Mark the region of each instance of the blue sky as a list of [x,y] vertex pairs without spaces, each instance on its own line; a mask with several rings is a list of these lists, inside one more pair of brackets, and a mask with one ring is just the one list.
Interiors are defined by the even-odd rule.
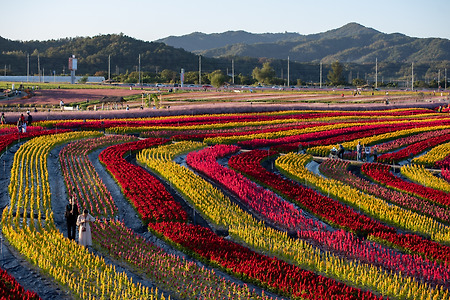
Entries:
[[120,33],[146,41],[152,41],[172,35],[178,36],[197,31],[207,33],[216,33],[231,30],[243,30],[255,33],[274,32],[297,32],[301,34],[317,33],[340,27],[350,22],[356,22],[386,33],[398,32],[415,37],[437,37],[450,39],[450,31],[448,21],[448,0],[439,0],[421,1],[417,0],[339,1],[328,0],[316,1],[291,0],[287,1],[239,1],[233,0],[223,1],[185,0],[159,1],[131,0],[124,1],[84,0],[71,1],[63,0],[20,0],[3,2],[1,6],[2,12],[0,19],[0,36],[13,40],[43,40],[82,36],[93,36],[101,34]]

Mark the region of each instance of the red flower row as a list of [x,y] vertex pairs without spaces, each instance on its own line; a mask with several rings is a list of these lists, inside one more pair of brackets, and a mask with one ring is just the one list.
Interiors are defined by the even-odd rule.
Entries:
[[381,299],[369,292],[348,286],[344,284],[289,264],[281,260],[257,253],[247,248],[218,236],[208,229],[194,225],[170,222],[150,224],[151,229],[167,238],[182,248],[189,251],[200,259],[217,266],[226,271],[231,272],[234,276],[238,276],[245,280],[250,280],[275,292],[283,294],[295,299]]
[[293,118],[300,119],[327,118],[345,116],[381,116],[405,116],[417,114],[432,113],[432,110],[419,110],[411,110],[387,112],[380,111],[374,112],[324,112],[281,114],[255,113],[246,113],[230,115],[212,116],[205,116],[205,115],[189,117],[177,117],[148,120],[103,120],[87,121],[81,120],[77,122],[60,122],[55,125],[63,128],[90,128],[95,129],[124,126],[130,127],[151,126],[172,126],[176,127],[180,126],[193,125],[222,123],[239,122],[266,121],[274,120],[293,119]]
[[[303,148],[325,145],[330,145],[362,138],[386,133],[394,131],[423,127],[435,126],[439,125],[450,124],[450,120],[438,120],[440,121],[435,121],[419,123],[397,124],[390,124],[368,125],[338,129],[326,131],[291,136],[275,139],[261,139],[246,141],[238,143],[241,146],[249,148],[255,148],[269,146],[279,146],[284,144],[281,149],[291,151],[298,149],[300,143]],[[374,122],[372,120],[365,122]],[[274,148],[275,151],[278,148]]]
[[450,198],[448,194],[442,191],[437,190],[414,183],[405,181],[393,175],[390,171],[390,166],[377,163],[366,163],[362,165],[361,170],[365,175],[371,178],[375,181],[383,185],[387,186],[424,198],[441,205],[450,206]]
[[412,234],[399,234],[387,232],[374,232],[371,236],[383,243],[395,248],[398,248],[409,253],[418,254],[433,260],[437,260],[442,261],[446,263],[450,263],[450,247],[431,241],[425,239],[419,236]]
[[267,171],[261,164],[263,160],[269,157],[269,152],[261,150],[255,150],[231,157],[228,163],[231,168],[243,173],[280,194],[285,196],[290,199],[298,205],[314,214],[323,220],[342,228],[361,234],[369,234],[376,231],[382,231],[393,232],[394,230],[366,216],[356,212],[350,208],[331,198],[321,195],[312,189],[306,188],[290,180],[286,180],[279,175]]
[[168,140],[160,139],[146,139],[140,141],[121,144],[109,147],[100,153],[99,158],[101,162],[105,164],[108,170],[117,181],[121,187],[124,194],[133,204],[145,222],[159,222],[165,220],[181,221],[183,222],[187,221],[187,215],[179,203],[175,201],[171,194],[169,193],[161,182],[142,168],[134,165],[126,161],[123,157],[126,153],[151,147],[163,144]]
[[15,278],[2,269],[0,269],[0,299],[23,300],[33,300],[42,299],[35,292],[27,291],[17,282]]
[[[359,137],[377,134],[376,130],[380,130],[383,132],[387,132],[392,129],[392,125],[381,124],[383,125],[366,125],[322,131],[315,132],[272,139],[257,139],[239,142],[238,144],[243,147],[253,149],[263,147],[285,144],[288,144],[296,148],[301,144],[303,147],[319,145],[324,145],[347,140],[355,139],[347,136],[350,135],[356,135]],[[329,126],[335,123],[330,123]],[[339,122],[334,124],[340,124]]]
[[326,176],[342,182],[367,193],[396,204],[407,209],[424,214],[436,219],[441,222],[450,223],[450,209],[441,206],[410,195],[396,190],[390,189],[380,185],[374,184],[368,180],[359,177],[348,170],[350,162],[341,160],[330,159],[321,163],[319,167],[321,173]]
[[440,135],[410,145],[398,151],[384,154],[378,157],[378,162],[395,163],[408,158],[413,157],[420,153],[424,152],[426,150],[434,147],[440,144],[450,141],[450,135]]
[[39,130],[36,130],[28,131],[25,133],[12,133],[6,134],[1,136],[0,143],[0,153],[4,151],[8,146],[21,139],[28,139],[43,135],[47,135],[66,132],[71,130],[64,129],[64,130],[51,129],[53,130],[42,130],[39,126]]
[[229,155],[239,150],[237,146],[229,145],[217,145],[195,152],[190,152],[186,158],[186,162],[193,168],[217,182],[236,195],[243,204],[249,207],[268,222],[284,229],[292,230],[303,229],[312,229],[315,227],[310,220],[302,216],[301,212],[290,203],[280,198],[272,192],[257,186],[257,185],[233,170],[224,167],[217,163],[216,159]]

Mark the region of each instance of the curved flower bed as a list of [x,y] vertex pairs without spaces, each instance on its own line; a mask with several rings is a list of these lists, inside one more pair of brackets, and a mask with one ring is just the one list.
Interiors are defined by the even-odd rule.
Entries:
[[380,184],[394,188],[423,198],[438,204],[446,206],[450,206],[450,198],[447,193],[423,186],[418,184],[405,181],[397,177],[390,173],[390,166],[377,163],[367,163],[362,165],[361,170],[364,174]]
[[358,190],[333,179],[326,179],[316,175],[306,169],[305,165],[311,160],[311,156],[307,155],[297,155],[290,153],[281,157],[276,160],[276,166],[284,173],[300,181],[305,180],[324,193],[328,193],[336,198],[362,210],[367,214],[374,218],[412,232],[428,236],[433,240],[439,242],[446,243],[450,243],[450,228],[441,224],[430,218],[394,205],[390,205],[383,200],[363,193]]
[[106,188],[102,181],[99,177],[88,157],[88,153],[96,148],[122,142],[128,142],[133,138],[122,136],[106,136],[101,138],[83,140],[71,143],[62,149],[59,156],[61,169],[67,189],[69,198],[75,196],[78,206],[83,208],[87,208],[91,213],[97,217],[114,217],[117,213],[117,208],[115,205],[110,193]]
[[[359,240],[352,235],[340,230],[332,233],[322,230],[298,232],[301,238],[307,239],[345,256],[354,258],[374,264],[383,266],[387,269],[395,271],[400,269],[406,274],[442,284],[448,280],[441,277],[450,275],[446,267],[435,269],[430,267],[430,262],[410,255],[400,255],[393,251],[388,251],[378,245]],[[326,219],[333,218],[334,223],[338,226],[343,224],[341,219],[345,219],[349,213],[347,207],[330,198],[322,196],[314,191],[300,186],[291,181],[287,180],[276,174],[268,172],[261,164],[262,160],[270,156],[266,151],[255,150],[232,156],[229,161],[229,166],[235,168],[257,181],[296,202],[301,204],[305,203],[305,198],[310,198],[311,203],[317,204],[316,208],[329,207],[335,209],[329,211],[330,215]],[[450,262],[450,256],[436,255],[435,251],[430,252],[426,251],[417,252],[417,247],[408,248],[409,243],[402,243],[402,249],[409,253],[416,253],[434,260],[439,260]],[[359,216],[369,224],[374,224],[368,232],[369,238],[373,239],[372,235],[381,232],[388,232],[396,235],[392,229],[382,225],[364,216]],[[428,243],[429,248],[437,249],[435,243]],[[342,227],[354,228],[352,223]],[[439,245],[444,254],[446,249]],[[354,226],[357,228],[358,220]],[[416,240],[417,246],[420,241]],[[320,201],[320,197],[325,199]],[[341,174],[342,178],[346,176]]]
[[206,228],[185,224],[159,223],[151,225],[152,229],[168,238],[174,243],[187,250],[200,259],[211,263],[232,272],[243,279],[265,286],[271,290],[296,299],[305,299],[309,298],[324,299],[382,299],[369,292],[365,292],[360,289],[352,288],[328,278],[313,273],[287,263],[281,260],[257,253],[238,244],[219,237]]
[[196,152],[192,152],[187,155],[186,161],[191,167],[207,176],[220,184],[239,197],[240,201],[250,208],[259,215],[263,216],[264,220],[282,227],[289,230],[304,229],[312,229],[309,220],[303,217],[300,211],[296,209],[289,203],[276,196],[275,194],[258,186],[241,175],[232,170],[226,168],[217,163],[216,159],[235,153],[240,149],[236,146],[217,145]]
[[0,268],[0,299],[23,300],[37,300],[41,299],[36,293],[31,291],[27,291],[18,283],[14,277],[9,274],[4,270]]
[[375,231],[393,231],[393,229],[379,223],[361,214],[331,198],[324,196],[309,188],[306,188],[290,180],[286,180],[279,175],[269,172],[261,166],[261,162],[270,156],[269,152],[261,150],[254,150],[249,152],[245,152],[231,157],[229,161],[229,166],[257,181],[291,200],[296,204],[317,216],[321,219],[335,226],[349,230],[359,234],[366,235]]
[[450,129],[447,128],[447,126],[438,126],[430,131],[421,133],[403,138],[396,139],[389,142],[377,145],[378,153],[381,154],[401,148],[433,137],[445,135],[450,133]]
[[[422,121],[416,122],[412,121],[406,122],[391,122],[397,126],[393,128],[393,131],[376,135],[370,135],[366,137],[357,139],[347,142],[342,143],[343,147],[348,150],[355,150],[359,141],[363,145],[372,145],[389,141],[403,137],[412,135],[421,132],[427,131],[434,130],[435,126],[450,125],[450,120],[439,120],[437,121]],[[329,145],[327,146],[318,146],[308,149],[307,152],[312,155],[327,156],[330,152],[332,148],[338,145]]]
[[156,146],[166,142],[166,140],[158,139],[147,139],[141,141],[126,143],[109,147],[101,152],[99,156],[100,161],[103,163],[111,174],[120,185],[124,194],[132,203],[145,223],[152,222],[157,222],[165,220],[170,220],[186,222],[187,216],[179,203],[175,201],[171,195],[157,179],[141,168],[133,165],[124,159],[124,155],[129,152]]
[[423,165],[409,164],[411,165],[406,165],[402,166],[400,170],[402,175],[403,175],[412,181],[424,186],[426,186],[438,190],[448,193],[450,192],[450,184],[445,180],[434,175],[429,171],[425,169]]
[[442,136],[435,136],[430,138],[410,145],[398,151],[384,154],[378,157],[378,162],[397,163],[408,158],[414,157],[416,155],[423,152],[428,149],[432,148],[442,143],[450,141],[450,135],[446,135]]
[[386,200],[390,202],[411,210],[417,212],[427,215],[447,224],[450,224],[450,208],[446,208],[415,197],[409,194],[390,189],[380,185],[375,184],[358,176],[347,170],[351,162],[333,159],[329,159],[321,163],[319,168],[322,173],[328,177],[341,181],[360,190]]
[[[444,160],[449,155],[450,151],[450,143],[446,142],[448,143],[441,144],[435,147],[422,156],[417,157],[412,160],[412,163],[419,164],[430,168],[436,166],[436,167],[440,167],[445,166],[445,162],[441,163],[437,163]],[[449,139],[442,137],[442,142],[445,142],[449,140]]]
[[146,164],[167,180],[187,198],[191,203],[195,204],[196,209],[215,224],[227,225],[231,238],[257,251],[276,257],[312,271],[321,273],[354,286],[380,292],[389,297],[400,297],[411,298],[410,291],[414,290],[421,294],[443,298],[449,297],[448,292],[444,291],[405,275],[399,276],[386,271],[381,267],[363,263],[361,261],[355,262],[344,259],[330,252],[315,248],[301,240],[290,239],[286,234],[270,228],[250,217],[245,212],[241,211],[219,192],[208,183],[196,176],[189,170],[170,161],[175,155],[186,151],[186,147],[175,145],[170,145],[142,151],[138,156],[138,160]]
[[[83,138],[91,137],[100,134],[92,132],[69,132],[67,133],[35,138],[21,146],[14,157],[10,187],[11,205],[3,210],[2,219],[2,231],[4,235],[12,245],[33,264],[41,269],[66,289],[72,292],[76,297],[85,299],[102,297],[113,299],[150,298],[161,299],[164,297],[139,285],[134,284],[128,276],[116,271],[114,266],[107,264],[103,259],[93,255],[86,248],[67,239],[56,229],[51,208],[47,166],[47,158],[51,149],[59,144]],[[29,174],[29,170],[36,170]],[[23,168],[24,164],[28,168]]]

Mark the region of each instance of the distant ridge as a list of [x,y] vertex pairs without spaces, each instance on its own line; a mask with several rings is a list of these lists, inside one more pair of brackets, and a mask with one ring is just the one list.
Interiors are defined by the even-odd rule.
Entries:
[[300,62],[321,62],[328,63],[338,60],[342,62],[357,63],[364,63],[373,62],[377,57],[379,62],[407,62],[426,63],[444,61],[450,61],[450,43],[449,39],[431,38],[413,38],[399,33],[387,34],[354,22],[351,22],[339,28],[316,34],[304,35],[297,33],[270,33],[256,34],[243,31],[229,31],[222,33],[205,34],[198,32],[177,37],[171,36],[157,41],[165,44],[209,57],[227,57],[234,56],[259,58],[261,57],[277,59],[285,59],[289,56],[292,60]]

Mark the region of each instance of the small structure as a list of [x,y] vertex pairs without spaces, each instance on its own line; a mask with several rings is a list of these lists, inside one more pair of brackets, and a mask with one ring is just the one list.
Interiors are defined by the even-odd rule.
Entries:
[[125,101],[123,97],[117,96],[104,96],[104,97],[100,99],[100,103],[105,104],[111,104],[116,106],[115,108],[117,109],[117,105],[120,103],[123,110],[123,106]]

